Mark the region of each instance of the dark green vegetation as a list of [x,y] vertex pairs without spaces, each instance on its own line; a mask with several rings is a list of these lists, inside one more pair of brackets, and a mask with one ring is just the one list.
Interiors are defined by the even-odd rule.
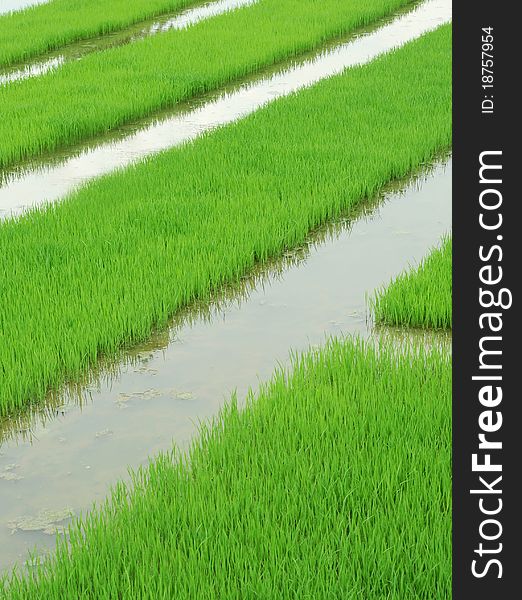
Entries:
[[[53,0],[47,4],[32,6],[22,11],[0,16],[0,66],[6,66],[63,46],[67,43],[119,30],[136,22],[197,3],[196,0]],[[23,36],[21,32],[31,32]]]
[[452,327],[452,255],[451,238],[447,237],[442,240],[441,247],[433,250],[416,269],[405,273],[396,278],[390,285],[379,292],[372,301],[372,305],[377,323],[413,327],[434,328],[439,329]]
[[113,354],[121,346],[147,337],[153,326],[165,324],[172,313],[195,298],[207,298],[220,284],[236,281],[255,264],[303,241],[313,227],[344,212],[391,180],[407,174],[451,143],[451,26],[444,26],[395,52],[270,105],[242,121],[150,159],[127,170],[92,182],[60,204],[31,212],[17,220],[0,224],[0,331],[0,414],[7,414],[29,401],[43,400],[47,391],[90,367],[102,353]]
[[233,402],[193,446],[186,460],[175,453],[157,457],[148,469],[137,473],[133,487],[119,484],[105,505],[71,527],[70,546],[62,545],[55,556],[37,570],[33,580],[15,580],[5,595],[11,599],[116,598],[230,598],[334,598],[370,600],[376,598],[443,600],[451,597],[451,363],[447,352],[412,347],[399,351],[388,345],[376,349],[357,341],[332,341],[325,349],[307,354],[296,361],[292,374],[280,373],[240,412]]
[[89,55],[40,77],[0,87],[0,103],[3,117],[0,121],[0,168],[110,130],[125,123],[188,99],[289,57],[295,56],[386,15],[407,2],[403,0],[318,0],[262,0],[257,4],[209,19],[182,31],[172,31],[137,41],[128,45]]

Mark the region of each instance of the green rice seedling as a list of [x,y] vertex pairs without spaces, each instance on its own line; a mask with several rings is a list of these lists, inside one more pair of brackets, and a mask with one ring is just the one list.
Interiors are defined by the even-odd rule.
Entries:
[[105,504],[72,525],[68,543],[60,543],[56,555],[43,562],[29,577],[3,581],[5,599],[120,598],[318,598],[427,600],[451,598],[451,362],[449,353],[416,345],[400,351],[390,344],[375,348],[358,340],[332,340],[326,347],[296,358],[292,372],[279,372],[241,411],[233,400],[211,426],[206,426],[186,457],[176,452],[161,455],[133,476],[133,485],[118,484]]
[[3,109],[0,124],[0,169],[14,163],[108,131],[128,122],[164,109],[281,61],[317,47],[327,40],[340,36],[390,13],[406,2],[401,0],[323,0],[261,0],[257,4],[209,19],[185,30],[168,32],[87,56],[40,77],[0,87],[0,105]]
[[114,32],[133,24],[168,12],[175,11],[197,3],[197,0],[109,0],[51,0],[50,2],[0,16],[0,67],[19,62],[51,50],[59,48],[71,42]]
[[10,413],[29,401],[43,400],[47,392],[83,372],[102,355],[113,355],[119,348],[146,338],[154,326],[163,326],[178,309],[199,298],[204,300],[223,284],[236,282],[255,265],[303,242],[311,229],[355,207],[360,200],[373,195],[388,181],[405,176],[451,143],[451,26],[444,26],[392,53],[271,104],[236,123],[90,183],[60,203],[36,209],[15,220],[0,222],[0,414]]
[[452,327],[452,255],[451,238],[447,236],[443,239],[440,247],[434,249],[421,263],[416,269],[404,273],[400,275],[386,287],[378,291],[371,302],[376,322],[386,325],[443,329]]

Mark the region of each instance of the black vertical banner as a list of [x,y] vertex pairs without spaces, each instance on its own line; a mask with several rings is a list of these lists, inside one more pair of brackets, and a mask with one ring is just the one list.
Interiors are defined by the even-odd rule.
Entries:
[[522,169],[516,165],[521,154],[513,142],[521,126],[517,105],[519,41],[522,37],[510,3],[478,0],[474,2],[455,2],[453,6],[453,411],[453,598],[457,600],[506,599],[521,596],[520,531],[519,509],[522,505],[517,489],[522,479],[522,432],[519,406],[522,402],[516,375],[522,376],[521,352],[517,349],[521,333],[520,322],[519,281],[522,276],[522,232],[516,215],[522,203],[522,194],[514,187]]

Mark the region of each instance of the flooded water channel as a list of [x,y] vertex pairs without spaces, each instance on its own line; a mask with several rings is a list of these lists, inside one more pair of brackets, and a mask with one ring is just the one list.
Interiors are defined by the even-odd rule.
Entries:
[[54,536],[72,515],[88,509],[93,501],[102,501],[114,481],[126,477],[127,468],[145,464],[150,456],[174,443],[185,448],[197,429],[197,422],[215,415],[234,389],[244,399],[247,389],[270,377],[276,366],[288,364],[290,350],[299,351],[324,342],[326,336],[352,333],[373,335],[366,308],[366,297],[408,266],[420,260],[451,226],[451,161],[447,159],[399,188],[391,188],[383,197],[364,204],[358,215],[314,234],[307,245],[248,279],[241,290],[233,290],[212,304],[199,306],[177,317],[170,329],[156,333],[148,342],[128,352],[114,368],[103,369],[93,381],[53,400],[47,410],[18,421],[2,421],[0,431],[0,568],[5,570],[18,561],[21,565],[36,543],[42,552],[54,547]]
[[197,100],[169,114],[123,128],[118,139],[102,140],[98,145],[70,151],[42,164],[15,168],[0,174],[0,219],[15,216],[29,208],[60,199],[75,187],[88,180],[194,138],[203,132],[234,121],[250,113],[269,102],[339,73],[348,67],[368,62],[379,55],[407,42],[451,19],[451,0],[429,0],[392,21],[355,38],[313,55],[300,63],[267,76],[262,76],[225,93],[219,91],[213,99],[204,98]]

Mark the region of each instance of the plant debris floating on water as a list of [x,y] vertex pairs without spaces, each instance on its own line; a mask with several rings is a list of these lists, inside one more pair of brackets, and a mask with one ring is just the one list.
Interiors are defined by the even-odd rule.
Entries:
[[75,516],[74,511],[70,508],[62,509],[42,509],[35,515],[27,515],[21,516],[7,523],[7,525],[13,535],[18,531],[30,532],[28,531],[40,531],[46,534],[51,535],[65,532],[65,526],[62,522]]
[[24,478],[20,475],[14,471],[20,466],[16,464],[10,464],[0,469],[0,479],[8,481],[18,481]]

